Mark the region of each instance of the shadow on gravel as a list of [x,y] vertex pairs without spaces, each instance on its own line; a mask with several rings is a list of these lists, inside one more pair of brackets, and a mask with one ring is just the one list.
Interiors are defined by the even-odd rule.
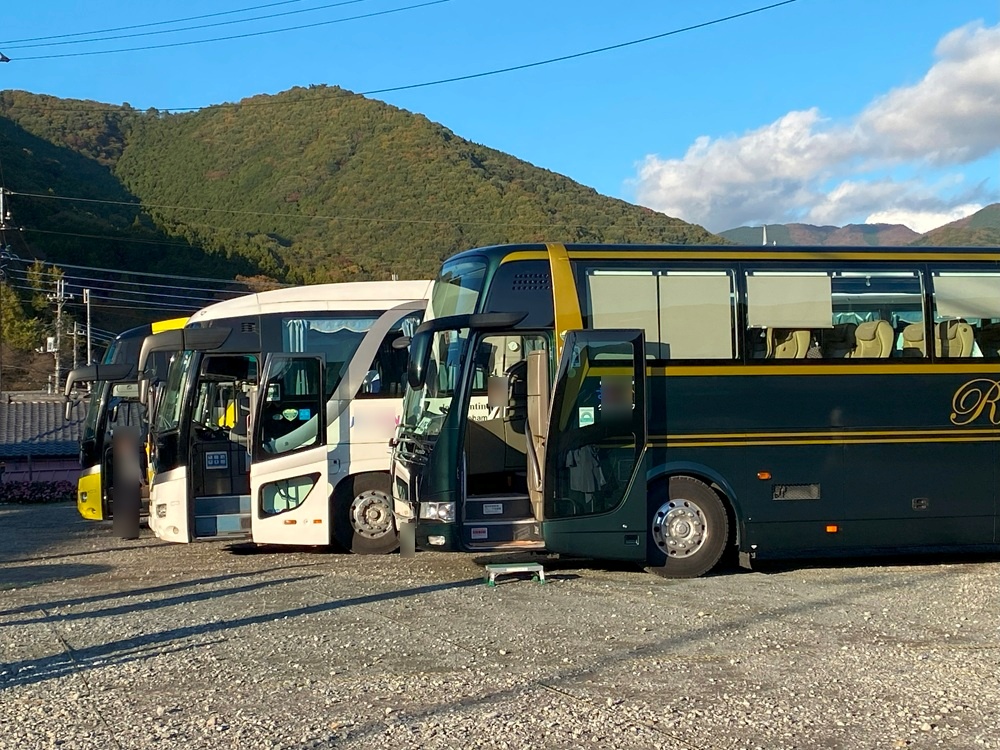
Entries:
[[43,612],[42,616],[0,623],[0,627],[46,623],[56,624],[76,620],[87,620],[120,615],[141,611],[150,611],[180,605],[217,599],[228,596],[262,590],[273,586],[319,578],[319,575],[309,575],[256,582],[242,586],[198,591],[192,593],[160,599],[148,600],[101,609],[70,613],[53,613]]
[[934,552],[890,553],[855,557],[813,558],[803,558],[782,560],[754,561],[752,573],[772,574],[821,569],[838,570],[860,568],[927,567],[962,565],[973,565],[1000,561],[1000,554],[995,550],[988,550]]
[[105,602],[116,599],[157,594],[186,588],[197,587],[218,583],[302,568],[310,568],[310,565],[289,565],[255,571],[236,573],[192,579],[173,583],[116,592],[103,593],[85,597],[78,597],[28,605],[0,611],[0,617],[26,614],[41,610],[47,610],[98,602]]
[[[406,724],[457,710],[479,708],[515,698],[533,686],[558,694],[568,701],[587,706],[594,711],[621,711],[621,707],[609,708],[588,698],[576,695],[571,691],[582,680],[589,684],[595,681],[599,672],[604,669],[626,668],[631,660],[654,657],[663,658],[672,653],[677,656],[690,651],[693,644],[709,641],[725,641],[727,636],[766,621],[829,608],[838,608],[863,597],[881,592],[907,587],[909,580],[893,579],[876,582],[860,578],[856,581],[844,581],[846,590],[842,594],[813,598],[732,617],[720,622],[707,621],[705,625],[689,628],[677,627],[670,636],[647,644],[602,655],[590,654],[580,660],[580,666],[558,667],[542,679],[526,676],[512,686],[429,707],[418,711],[402,711],[394,715],[393,722]],[[360,740],[385,734],[386,721],[376,721],[353,729],[346,735],[328,737],[331,746],[348,741],[355,743]],[[693,747],[689,741],[653,724],[637,721],[641,726],[681,747]],[[453,641],[446,641],[449,645],[471,652],[470,648]],[[518,676],[514,670],[500,667],[497,672],[503,671]],[[946,571],[941,575],[954,576],[959,573]]]
[[17,588],[18,589],[55,581],[61,581],[79,578],[110,571],[112,567],[108,565],[84,564],[68,563],[66,564],[36,565],[16,565],[4,564],[0,569],[0,591]]
[[133,637],[56,655],[0,665],[0,692],[13,687],[41,683],[73,673],[138,660],[151,658],[174,651],[210,645],[205,640],[187,644],[176,643],[182,639],[224,634],[239,628],[311,615],[331,612],[349,607],[423,595],[446,590],[482,585],[482,579],[476,578],[422,586],[331,601],[274,612],[269,612],[230,619],[196,624]]
[[124,542],[119,546],[107,547],[99,549],[61,554],[55,554],[23,558],[12,559],[4,562],[17,563],[43,561],[101,554],[118,551],[173,546],[170,542],[151,541],[147,543],[138,544],[134,543]]

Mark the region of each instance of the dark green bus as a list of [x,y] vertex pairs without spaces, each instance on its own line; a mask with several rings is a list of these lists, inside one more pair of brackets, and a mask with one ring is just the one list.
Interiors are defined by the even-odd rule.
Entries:
[[421,548],[474,551],[534,549],[597,558],[632,560],[673,578],[701,575],[732,550],[747,567],[754,559],[873,554],[990,547],[997,544],[997,464],[1000,436],[1000,251],[979,249],[614,246],[548,244],[481,248],[458,254],[444,263],[424,322],[413,339],[403,418],[394,441],[393,488],[396,519]]

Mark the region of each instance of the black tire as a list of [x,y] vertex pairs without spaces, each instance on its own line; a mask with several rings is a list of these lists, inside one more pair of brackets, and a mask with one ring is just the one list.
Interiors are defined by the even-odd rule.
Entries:
[[666,578],[693,578],[705,574],[718,564],[729,540],[729,523],[726,510],[719,496],[704,482],[688,476],[677,476],[655,482],[649,488],[649,529],[647,543],[648,570]]
[[390,479],[388,474],[363,474],[345,481],[338,487],[333,504],[334,533],[336,542],[352,553],[368,555],[389,554],[399,549],[399,535],[392,512],[392,500],[390,492]]

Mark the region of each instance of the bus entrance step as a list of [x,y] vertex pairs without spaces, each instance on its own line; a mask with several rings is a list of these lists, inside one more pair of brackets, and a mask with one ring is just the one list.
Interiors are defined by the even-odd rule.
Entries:
[[487,586],[496,587],[496,576],[515,573],[532,573],[532,580],[544,584],[546,580],[543,566],[538,563],[507,563],[503,564],[489,564],[485,566],[486,574],[484,581]]

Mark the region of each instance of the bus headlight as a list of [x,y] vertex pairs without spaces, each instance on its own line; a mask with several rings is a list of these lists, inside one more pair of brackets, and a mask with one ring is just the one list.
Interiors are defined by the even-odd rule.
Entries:
[[437,520],[450,523],[455,521],[455,503],[451,502],[443,503],[420,503],[420,509],[419,518],[424,519]]

